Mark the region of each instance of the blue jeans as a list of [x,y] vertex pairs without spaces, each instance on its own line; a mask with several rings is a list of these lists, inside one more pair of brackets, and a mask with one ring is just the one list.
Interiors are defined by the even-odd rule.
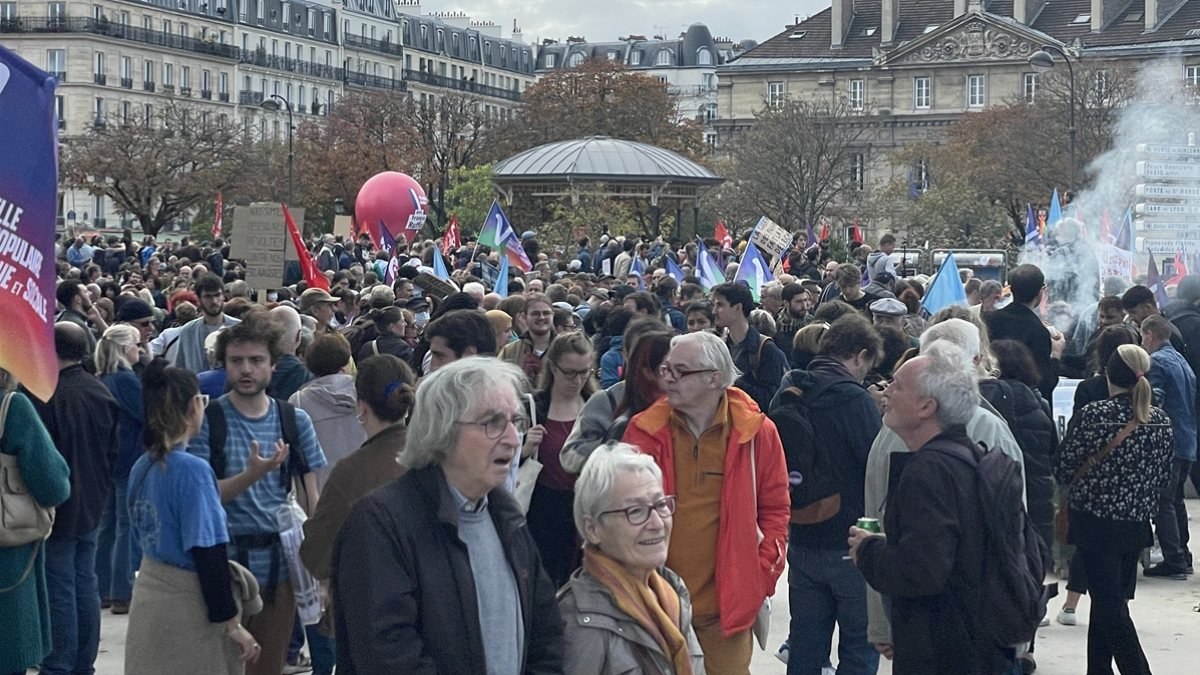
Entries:
[[41,675],[91,675],[95,673],[94,665],[98,651],[100,631],[100,601],[95,569],[98,529],[82,535],[52,535],[45,543],[45,564],[52,633],[52,649],[42,662]]
[[331,675],[336,665],[336,647],[335,640],[320,633],[318,625],[302,625],[298,617],[294,621],[293,630],[287,656],[289,662],[296,661],[306,640],[309,647],[309,654],[313,667],[313,675]]
[[96,571],[101,598],[129,603],[131,597],[134,571],[140,561],[140,552],[131,537],[128,506],[126,500],[128,481],[119,479],[114,482],[114,490],[107,503],[99,526]]
[[793,542],[788,546],[790,623],[787,675],[820,675],[822,667],[829,663],[834,625],[839,627],[837,675],[873,675],[878,669],[879,654],[867,638],[868,622],[865,581],[850,560],[843,560],[846,551],[803,548]]

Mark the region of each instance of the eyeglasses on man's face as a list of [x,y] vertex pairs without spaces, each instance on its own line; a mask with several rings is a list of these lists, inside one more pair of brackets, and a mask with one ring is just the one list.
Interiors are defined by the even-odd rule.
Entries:
[[676,510],[677,500],[674,495],[668,495],[649,505],[642,504],[620,509],[604,511],[598,514],[598,518],[608,514],[623,513],[630,525],[639,526],[645,523],[649,520],[652,511],[657,512],[660,517],[664,519],[670,518]]
[[510,423],[514,426],[518,434],[524,434],[528,428],[528,419],[520,414],[509,417],[501,413],[497,413],[481,420],[475,421],[458,421],[456,424],[482,427],[487,438],[496,440],[502,437]]

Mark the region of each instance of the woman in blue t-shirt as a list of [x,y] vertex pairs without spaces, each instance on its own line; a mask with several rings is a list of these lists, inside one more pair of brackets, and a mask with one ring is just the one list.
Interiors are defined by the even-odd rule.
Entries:
[[215,474],[206,461],[182,451],[201,427],[208,398],[200,393],[196,376],[189,371],[168,366],[164,359],[155,359],[143,374],[147,452],[136,462],[130,474],[128,502],[132,533],[143,549],[143,563],[134,585],[126,645],[126,675],[170,672],[203,675],[243,674],[245,662],[256,661],[261,647],[240,622],[241,615],[261,609],[253,576],[233,573],[225,551],[229,538]]

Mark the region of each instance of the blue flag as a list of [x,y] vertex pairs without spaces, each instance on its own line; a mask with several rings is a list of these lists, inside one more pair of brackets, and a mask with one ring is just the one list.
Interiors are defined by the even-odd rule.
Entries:
[[678,284],[682,284],[685,276],[682,270],[676,262],[671,257],[665,257],[665,264],[666,274],[675,280]]
[[1123,251],[1133,251],[1133,236],[1132,238],[1133,225],[1132,208],[1128,207],[1121,225],[1114,239],[1114,246]]
[[1053,191],[1047,217],[1047,229],[1051,228],[1058,224],[1063,218],[1059,195],[1056,187]]
[[702,287],[706,290],[710,290],[714,287],[726,282],[723,271],[719,267],[716,261],[709,252],[701,239],[697,236],[697,274],[701,282]]
[[1154,294],[1157,304],[1160,309],[1168,304],[1169,300],[1152,251],[1149,255],[1146,285]]
[[630,273],[638,275],[638,291],[645,290],[644,276],[645,272],[645,265],[641,258],[635,256],[631,265]]
[[510,264],[507,256],[502,253],[499,256],[500,260],[499,265],[499,269],[493,291],[502,297],[508,297],[509,271]]
[[435,249],[433,252],[433,262],[434,276],[441,280],[450,281],[450,275],[446,266],[445,261],[440,251]]
[[393,236],[387,228],[382,220],[380,222],[380,249],[388,254],[392,254],[396,246],[395,240]]
[[1037,216],[1032,204],[1027,204],[1026,217],[1025,240],[1025,247],[1028,249],[1035,249],[1041,247],[1042,243],[1040,230],[1038,225]]
[[746,251],[738,267],[734,282],[743,282],[748,285],[755,303],[761,302],[761,289],[764,284],[775,279],[773,274],[756,245],[752,243],[747,243]]
[[959,271],[952,252],[947,252],[946,256],[923,299],[922,308],[929,315],[935,314],[946,306],[957,304],[966,305],[967,301],[965,290],[960,278]]
[[818,244],[818,241],[812,224],[808,223],[806,226],[806,250]]

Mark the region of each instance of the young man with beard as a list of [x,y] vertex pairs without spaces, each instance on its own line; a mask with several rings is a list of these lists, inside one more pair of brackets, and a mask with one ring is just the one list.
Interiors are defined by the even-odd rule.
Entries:
[[792,283],[783,287],[781,297],[784,306],[775,316],[776,323],[775,344],[784,354],[790,364],[793,340],[797,331],[811,321],[812,295],[801,283]]
[[542,357],[556,336],[553,327],[553,304],[546,295],[539,293],[527,295],[523,315],[528,330],[517,340],[508,344],[499,352],[499,358],[520,366],[530,380],[536,382],[542,367]]
[[[263,648],[257,663],[246,665],[248,675],[278,675],[284,667],[296,609],[294,594],[280,537],[277,511],[286,501],[294,480],[301,484],[311,513],[319,498],[314,470],[327,464],[308,413],[267,395],[266,391],[279,356],[280,327],[267,317],[255,317],[223,331],[217,341],[217,360],[225,365],[230,392],[209,404],[204,425],[187,450],[213,464],[226,513],[230,537],[229,556],[251,569],[262,590],[264,606],[260,613],[244,619],[245,627]],[[293,423],[295,436],[290,443],[286,438]]]
[[201,315],[177,330],[165,331],[151,343],[152,354],[164,356],[176,366],[198,373],[208,370],[210,366],[204,350],[204,342],[209,334],[238,324],[239,320],[226,315],[224,311],[225,290],[221,279],[214,274],[203,274],[196,283],[194,290],[200,301]]
[[725,342],[736,366],[741,374],[733,384],[744,391],[758,404],[760,411],[768,410],[772,398],[775,394],[788,365],[783,352],[768,338],[762,335],[749,324],[749,316],[754,307],[753,299],[749,289],[745,284],[725,283],[712,288],[716,326],[729,330]]

